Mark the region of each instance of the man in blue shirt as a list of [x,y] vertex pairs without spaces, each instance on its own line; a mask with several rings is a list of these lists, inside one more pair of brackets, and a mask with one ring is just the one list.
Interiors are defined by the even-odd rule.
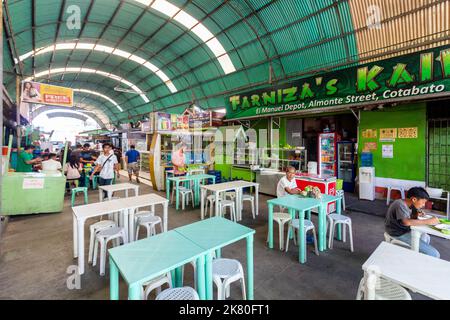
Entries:
[[125,153],[125,160],[127,164],[127,167],[130,183],[132,180],[133,171],[136,177],[136,182],[140,184],[139,175],[139,167],[140,153],[136,150],[134,145],[131,145],[129,150]]

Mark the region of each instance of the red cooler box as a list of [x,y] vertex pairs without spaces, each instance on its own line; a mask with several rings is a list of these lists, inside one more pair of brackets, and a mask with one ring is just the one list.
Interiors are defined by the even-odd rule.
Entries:
[[[324,177],[319,177],[314,175],[302,174],[295,177],[297,186],[299,189],[304,190],[306,186],[310,185],[319,188],[322,194],[326,194],[336,196],[336,177],[330,177],[332,176]],[[334,202],[328,205],[327,213],[333,213],[336,209],[336,203]]]

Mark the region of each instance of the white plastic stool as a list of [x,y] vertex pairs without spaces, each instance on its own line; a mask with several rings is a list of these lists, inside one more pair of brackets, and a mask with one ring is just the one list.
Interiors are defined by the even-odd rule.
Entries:
[[236,192],[234,191],[226,191],[228,192],[224,192],[225,199],[229,198],[230,200],[234,200],[236,196]]
[[242,207],[244,202],[245,201],[249,201],[251,202],[251,206],[253,219],[255,219],[255,201],[254,196],[247,194],[243,194],[242,197]]
[[225,214],[224,212],[227,207],[230,208],[230,219],[235,222],[236,222],[235,203],[233,200],[219,200],[219,215],[221,218]]
[[162,221],[162,220],[159,216],[155,216],[153,215],[151,216],[144,216],[138,217],[136,224],[135,238],[136,242],[138,240],[139,232],[141,226],[146,228],[147,232],[147,237],[151,236],[156,235],[156,225],[160,224],[160,229],[161,233],[163,232]]
[[101,231],[110,228],[115,227],[117,226],[115,221],[109,220],[103,220],[101,221],[100,221],[90,225],[90,237],[89,248],[88,259],[88,263],[92,263],[94,246],[95,238],[96,234]]
[[403,199],[405,199],[405,191],[403,187],[401,186],[388,186],[387,189],[387,200],[386,204],[389,205],[390,201],[391,193],[392,190],[396,190],[400,191],[402,200]]
[[341,197],[342,201],[341,199],[342,205],[342,210],[345,211],[345,194],[344,190],[336,190],[336,196]]
[[95,249],[93,259],[93,266],[96,265],[99,246],[101,251],[100,256],[100,275],[105,275],[105,268],[106,252],[108,241],[115,240],[117,246],[120,245],[120,239],[122,239],[123,243],[126,244],[127,240],[125,229],[121,227],[113,227],[101,231],[97,233],[95,240]]
[[153,208],[149,211],[139,211],[135,213],[134,218],[134,222],[137,223],[138,218],[145,217],[154,216],[154,206],[151,207]]
[[403,247],[410,249],[411,247],[412,246],[407,243],[394,238],[395,237],[390,236],[386,231],[384,234],[385,241],[389,243]]
[[185,208],[185,204],[189,204],[189,196],[191,197],[192,203],[192,207],[195,208],[194,199],[194,197],[192,189],[185,188],[180,186],[179,191],[181,198],[182,206],[182,210],[186,209]]
[[157,294],[158,296],[161,292],[161,287],[165,284],[167,284],[169,288],[172,288],[172,281],[171,274],[170,272],[150,281],[142,285],[141,298],[143,300],[147,300],[149,295],[152,291],[156,289],[157,290]]
[[[312,231],[314,239],[315,253],[316,255],[320,255],[319,254],[317,243],[317,239],[314,225],[310,220],[304,219],[304,237],[303,242],[304,240],[306,244],[306,236],[308,231]],[[299,223],[299,219],[292,219],[289,224],[288,235],[287,233],[286,244],[286,250],[284,251],[288,252],[289,240],[291,229],[294,233],[294,242],[295,244],[297,238],[295,234],[295,229],[298,232],[300,226]],[[306,261],[306,256],[305,259]]]
[[[291,215],[287,213],[279,212],[274,212],[273,215],[273,221],[277,222],[278,223],[279,231],[279,242],[280,250],[283,251],[284,243],[284,225],[291,220]],[[270,241],[269,240],[269,231],[268,234],[266,242]]]
[[244,275],[243,269],[241,264],[238,260],[230,259],[221,258],[213,260],[212,265],[213,280],[217,287],[218,291],[218,300],[224,300],[230,296],[230,285],[234,282],[240,280],[242,295],[243,299],[246,300],[245,280]]
[[189,287],[182,287],[180,288],[173,288],[167,289],[161,292],[156,298],[156,300],[199,300],[199,298],[198,294],[193,288]]
[[209,205],[210,213],[210,217],[212,217],[213,210],[214,208],[215,197],[214,195],[210,195],[206,197],[205,205],[204,210],[204,216],[206,217],[208,209],[208,203]]
[[329,247],[331,249],[333,249],[334,235],[335,226],[339,224],[342,224],[342,232],[343,242],[346,242],[346,227],[347,225],[349,229],[350,247],[351,252],[353,252],[353,246],[352,227],[352,223],[351,219],[347,216],[346,216],[339,214],[329,214],[328,216],[329,224],[330,222]]
[[410,295],[406,289],[397,284],[373,274],[369,273],[367,278],[362,278],[359,285],[356,299],[360,301],[363,297],[366,300],[412,300]]

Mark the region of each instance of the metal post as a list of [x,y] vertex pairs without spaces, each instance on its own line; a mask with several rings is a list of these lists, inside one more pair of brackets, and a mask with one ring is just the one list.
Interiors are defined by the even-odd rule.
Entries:
[[17,134],[17,150],[20,150],[21,144],[21,134],[20,123],[21,125],[20,118],[20,96],[21,90],[20,81],[20,77],[18,76],[16,76],[16,105],[17,109],[16,110]]
[[68,148],[68,141],[66,141],[64,149],[64,155],[62,164],[62,168],[64,168],[67,158]]
[[10,134],[9,139],[8,145],[8,149],[6,161],[5,170],[5,174],[9,171],[9,167],[11,151],[12,148],[13,136],[14,135]]
[[[0,23],[0,87],[1,85],[0,92],[0,145],[3,149],[4,140],[3,119],[3,25],[4,24]],[[0,172],[0,203],[1,205],[2,194],[2,190],[3,176],[2,172]],[[3,5],[0,5],[0,21],[3,21]],[[1,154],[0,159],[0,170],[2,170],[3,166],[3,157]],[[0,215],[2,211],[0,204],[0,213]],[[1,232],[1,225],[0,230]]]

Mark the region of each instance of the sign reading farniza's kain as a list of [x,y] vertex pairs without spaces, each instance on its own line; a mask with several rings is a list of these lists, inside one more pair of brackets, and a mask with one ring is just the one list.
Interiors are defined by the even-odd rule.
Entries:
[[371,63],[299,80],[295,82],[267,89],[257,90],[231,96],[226,99],[227,119],[244,118],[290,113],[312,108],[373,104],[381,102],[421,99],[436,95],[442,95],[450,94],[450,45],[417,53]]

